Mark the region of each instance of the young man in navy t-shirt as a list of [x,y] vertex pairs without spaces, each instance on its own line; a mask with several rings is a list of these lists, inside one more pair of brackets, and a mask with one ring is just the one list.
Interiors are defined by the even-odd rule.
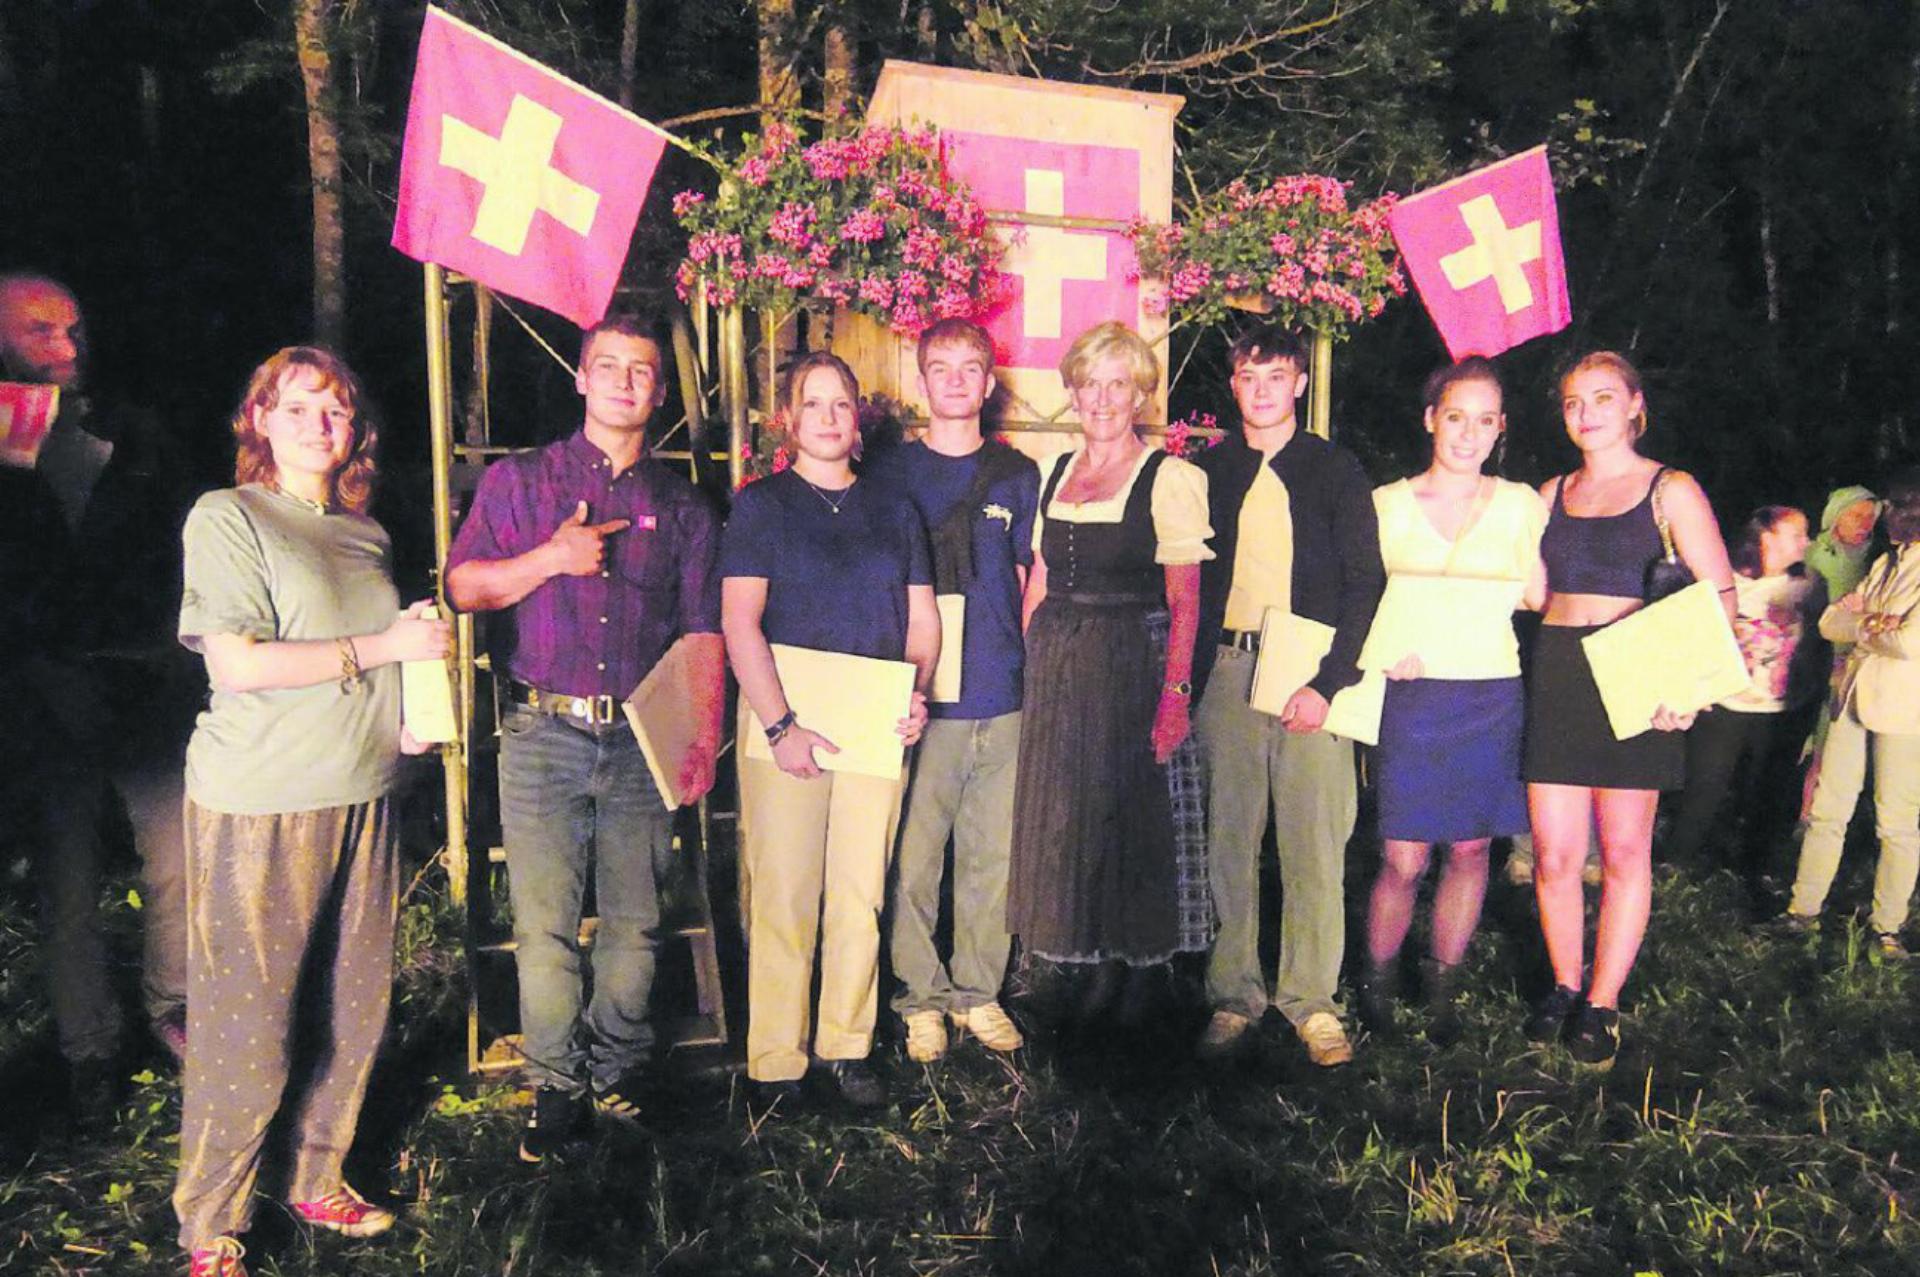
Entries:
[[[1023,1038],[998,1001],[1010,950],[1005,908],[1024,665],[1020,602],[1028,567],[1039,483],[1036,464],[1012,448],[983,440],[980,413],[995,387],[992,343],[983,328],[969,321],[948,318],[925,330],[917,346],[921,388],[931,419],[924,439],[904,444],[875,463],[875,475],[914,500],[931,533],[936,584],[947,622],[963,607],[961,633],[943,632],[943,649],[957,643],[961,653],[958,699],[934,702],[917,754],[899,837],[892,905],[891,958],[901,985],[891,1004],[907,1025],[909,1058],[925,1064],[945,1055],[948,1019],[997,1052],[1022,1047]],[[944,965],[934,944],[947,842],[954,839],[952,954]]]

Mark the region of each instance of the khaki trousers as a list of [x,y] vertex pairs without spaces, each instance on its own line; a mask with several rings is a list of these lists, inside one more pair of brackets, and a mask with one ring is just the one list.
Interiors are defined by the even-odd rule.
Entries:
[[1880,852],[1875,878],[1871,925],[1877,932],[1896,933],[1904,926],[1920,866],[1920,736],[1869,732],[1849,709],[1834,718],[1822,750],[1821,770],[1811,805],[1809,827],[1802,844],[1790,910],[1806,917],[1820,913],[1838,868],[1847,831],[1871,759],[1875,813]]
[[[879,920],[885,897],[887,869],[903,794],[903,780],[833,773],[805,781],[790,776],[770,762],[742,757],[739,766],[749,960],[747,1074],[754,1081],[797,1080],[805,1075],[811,1055],[823,1060],[862,1059],[871,1051],[878,1006]],[[817,1028],[809,1011],[817,943],[820,974]]]

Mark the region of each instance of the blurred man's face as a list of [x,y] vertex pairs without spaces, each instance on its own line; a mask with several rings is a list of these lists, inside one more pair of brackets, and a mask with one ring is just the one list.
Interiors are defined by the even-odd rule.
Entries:
[[85,326],[77,301],[66,290],[46,282],[28,280],[0,287],[0,368],[10,380],[55,384],[65,390],[76,390],[81,384],[85,352]]

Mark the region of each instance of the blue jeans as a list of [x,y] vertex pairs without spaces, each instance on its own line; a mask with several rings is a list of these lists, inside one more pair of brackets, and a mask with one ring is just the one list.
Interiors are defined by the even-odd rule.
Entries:
[[[634,737],[623,721],[592,732],[517,705],[503,713],[500,770],[501,809],[516,943],[523,1050],[535,1084],[580,1094],[590,1082],[603,1090],[650,1055],[655,1037],[646,1017],[661,923],[659,885],[669,873],[673,824]],[[590,874],[600,923],[585,958],[592,975],[592,997],[583,1014],[583,954],[577,933]]]

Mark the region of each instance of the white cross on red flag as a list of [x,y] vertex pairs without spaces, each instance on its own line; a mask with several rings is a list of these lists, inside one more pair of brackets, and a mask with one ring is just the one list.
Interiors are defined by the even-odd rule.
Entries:
[[541,305],[587,328],[604,316],[619,278],[637,218],[666,143],[661,130],[437,8],[426,9],[403,147],[393,247],[420,261],[438,263],[503,293]]
[[1572,321],[1550,166],[1544,144],[1411,197],[1395,205],[1388,220],[1406,267],[1453,358],[1494,355],[1538,336],[1560,331]]

